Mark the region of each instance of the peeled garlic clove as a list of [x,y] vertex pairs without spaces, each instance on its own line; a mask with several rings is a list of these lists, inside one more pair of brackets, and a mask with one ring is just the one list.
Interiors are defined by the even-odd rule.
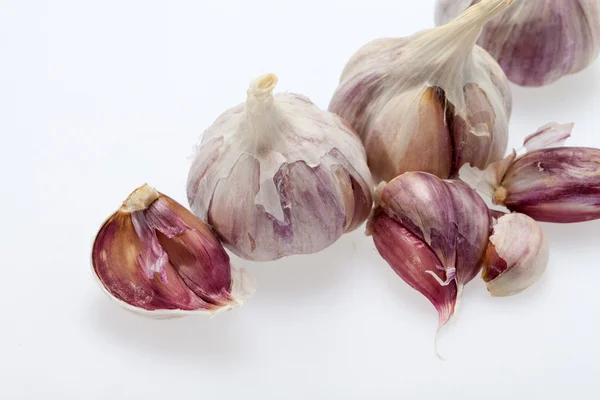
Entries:
[[478,5],[469,9],[450,24],[416,34],[407,38],[377,40],[366,45],[351,58],[343,72],[339,86],[328,108],[348,121],[361,137],[367,152],[369,165],[376,181],[388,181],[405,172],[414,171],[430,172],[442,178],[453,177],[466,162],[484,168],[491,162],[501,159],[506,151],[508,122],[511,113],[512,99],[507,79],[497,62],[485,51],[475,44],[483,25],[508,6],[512,0],[485,0]]
[[304,96],[286,93],[272,95],[278,78],[270,73],[251,82],[246,102],[227,111],[205,132],[189,174],[187,190],[189,202],[194,213],[213,227],[228,248],[241,257],[257,261],[268,261],[295,254],[307,254],[317,252],[331,245],[344,233],[354,229],[366,220],[371,210],[373,183],[366,161],[366,154],[358,136],[344,121],[334,114],[320,110]]
[[546,269],[549,258],[549,247],[544,233],[539,225],[531,218],[523,214],[513,213],[499,218],[490,239],[484,262],[484,267],[482,276],[492,296],[508,296],[519,293],[538,281]]
[[[511,81],[522,86],[542,86],[553,82],[565,75],[578,72],[590,65],[598,56],[600,49],[600,0],[519,0],[504,13],[487,23],[478,42],[483,47],[498,61]],[[481,3],[479,0],[438,0],[436,11],[436,23],[440,25],[448,22],[473,4]]]
[[148,316],[165,317],[198,313],[213,314],[242,304],[245,298],[254,292],[253,280],[242,270],[232,269],[228,256],[219,241],[205,224],[178,203],[144,184],[129,196],[118,211],[105,222],[94,241],[92,256],[93,271],[103,289],[124,308]]
[[503,160],[492,164],[484,171],[465,165],[460,172],[460,179],[466,182],[472,187],[492,197],[494,203],[506,207],[510,210],[528,215],[538,221],[564,223],[581,222],[600,218],[600,149],[577,147],[560,147],[570,135],[573,124],[560,124],[552,123],[541,128],[525,140],[524,147],[528,152],[518,157],[515,151]]
[[375,209],[369,221],[369,232],[372,236],[380,253],[397,273],[414,288],[424,294],[438,310],[442,324],[446,322],[454,312],[454,308],[463,287],[479,273],[488,242],[491,223],[491,218],[487,207],[479,195],[463,183],[456,181],[444,181],[428,173],[414,172],[404,174],[396,178],[383,187],[378,188],[379,205]]

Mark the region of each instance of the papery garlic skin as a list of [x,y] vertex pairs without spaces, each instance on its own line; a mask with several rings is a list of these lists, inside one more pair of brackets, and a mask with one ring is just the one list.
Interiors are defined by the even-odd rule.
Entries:
[[[600,51],[600,0],[517,0],[505,13],[486,24],[478,43],[483,47],[499,62],[509,79],[514,83],[525,86],[540,86],[550,84],[565,75],[579,72],[588,66],[597,58]],[[477,4],[480,0],[438,0],[436,11],[436,24],[441,25],[447,23],[473,4]]]
[[488,243],[492,220],[486,205],[479,195],[462,182],[442,180],[428,173],[415,172],[403,174],[385,185],[378,188],[379,203],[369,220],[368,227],[378,251],[400,277],[430,300],[439,313],[440,326],[445,324],[452,316],[462,288],[479,273]]
[[465,165],[460,172],[460,178],[475,188],[492,197],[494,203],[505,207],[512,211],[525,214],[539,221],[561,223],[583,222],[600,218],[600,149],[580,147],[560,147],[570,135],[573,124],[549,124],[525,140],[525,147],[528,151],[520,157],[514,152],[503,160],[492,164],[484,171]]
[[488,53],[475,44],[484,23],[504,10],[513,0],[485,0],[476,7],[470,8],[450,24],[405,38],[376,40],[361,48],[349,61],[342,75],[339,86],[331,101],[329,109],[348,121],[361,137],[367,151],[369,166],[376,182],[389,181],[406,171],[425,171],[445,179],[454,176],[463,164],[470,163],[482,168],[504,156],[507,144],[507,129],[511,111],[512,99],[508,82],[500,67]]
[[546,269],[549,259],[549,246],[545,234],[535,220],[523,214],[514,213],[499,218],[489,239],[490,243],[486,254],[482,276],[492,296],[509,296],[519,293],[538,281]]
[[244,270],[232,268],[227,254],[216,237],[208,227],[181,205],[147,185],[143,185],[132,193],[117,212],[104,223],[94,242],[92,253],[92,263],[94,275],[105,292],[123,307],[142,315],[157,318],[163,318],[193,314],[213,314],[239,306],[254,292],[254,281]]
[[268,74],[251,82],[246,103],[227,111],[205,132],[188,177],[188,200],[194,213],[213,227],[228,248],[240,257],[256,261],[271,261],[288,255],[315,253],[331,245],[344,233],[354,229],[366,220],[372,207],[373,182],[366,161],[366,155],[360,140],[351,127],[336,115],[319,109],[304,96],[287,93],[272,95],[277,79],[275,75]]

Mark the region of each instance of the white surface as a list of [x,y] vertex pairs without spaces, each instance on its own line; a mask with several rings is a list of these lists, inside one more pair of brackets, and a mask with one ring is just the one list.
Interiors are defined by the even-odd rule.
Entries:
[[[135,187],[146,181],[185,204],[185,181],[192,149],[202,131],[225,109],[243,100],[250,78],[269,70],[280,75],[279,89],[302,92],[325,108],[347,58],[366,41],[380,36],[404,36],[433,24],[433,0],[277,1],[0,1],[0,154],[2,222],[0,233],[2,264],[0,299],[5,310],[0,331],[0,399],[415,399],[598,398],[600,368],[599,221],[576,225],[544,225],[551,244],[551,263],[541,283],[515,298],[492,299],[478,279],[468,286],[456,321],[441,334],[440,347],[445,363],[434,356],[433,339],[437,316],[427,300],[404,284],[375,252],[372,241],[356,231],[319,255],[286,259],[272,265],[250,265],[259,285],[257,295],[242,308],[210,320],[200,317],[168,321],[149,321],[120,309],[103,294],[91,277],[89,257],[92,238],[103,221]],[[570,144],[600,147],[600,65],[541,90],[515,88],[511,144],[518,145],[526,135],[550,120],[578,122]]]

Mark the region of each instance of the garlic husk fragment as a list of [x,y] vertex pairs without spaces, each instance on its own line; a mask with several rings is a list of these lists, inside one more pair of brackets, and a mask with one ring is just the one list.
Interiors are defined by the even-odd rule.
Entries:
[[535,220],[523,214],[513,213],[499,218],[489,239],[489,244],[484,261],[483,278],[491,295],[496,296],[509,296],[519,293],[538,281],[546,269],[549,259],[549,246],[544,232]]
[[429,173],[415,172],[403,174],[385,185],[378,188],[379,203],[369,220],[368,229],[380,254],[390,265],[395,272],[412,287],[426,296],[438,311],[440,326],[444,325],[453,315],[463,287],[479,273],[488,243],[492,220],[486,205],[477,193],[461,182],[442,180]]
[[[522,86],[540,86],[549,84],[568,74],[579,72],[588,66],[597,58],[600,51],[600,0],[518,0],[506,12],[486,24],[478,43],[490,53],[499,63],[511,81]],[[437,0],[436,23],[440,25],[447,23],[473,4],[478,4],[480,0]]]
[[553,123],[543,127],[526,139],[524,147],[525,153],[519,156],[515,150],[502,161],[494,163],[484,170],[465,165],[460,172],[460,179],[486,195],[491,196],[495,204],[503,206],[514,212],[524,213],[538,221],[561,223],[581,222],[600,218],[600,149],[580,147],[560,147],[570,135],[573,124],[559,124]]
[[405,172],[414,171],[428,172],[442,178],[454,177],[463,164],[468,163],[484,168],[491,162],[501,159],[506,151],[508,122],[511,113],[512,99],[508,82],[501,68],[487,52],[475,44],[484,23],[507,8],[513,0],[486,0],[471,8],[447,25],[415,34],[406,38],[388,38],[376,40],[361,48],[349,61],[342,75],[339,86],[331,101],[329,109],[348,121],[361,137],[367,152],[369,165],[376,182],[388,181]]
[[189,203],[193,212],[213,227],[228,248],[240,257],[256,261],[271,261],[289,255],[315,253],[331,245],[344,233],[355,229],[366,220],[371,210],[373,185],[362,143],[351,127],[336,115],[319,109],[304,96],[288,93],[272,95],[278,78],[270,73],[251,82],[246,102],[227,111],[205,132],[189,173],[187,189]]
[[245,299],[254,293],[254,280],[245,270],[232,268],[227,254],[216,237],[206,225],[177,202],[147,185],[143,185],[134,191],[124,202],[121,208],[105,222],[95,239],[92,252],[92,263],[94,275],[105,292],[124,308],[146,316],[161,318],[198,313],[203,314],[213,314],[242,305]]

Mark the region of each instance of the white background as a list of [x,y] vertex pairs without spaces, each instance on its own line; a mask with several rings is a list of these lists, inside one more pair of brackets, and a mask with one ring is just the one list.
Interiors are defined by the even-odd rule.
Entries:
[[[456,320],[441,334],[440,347],[444,363],[435,358],[433,343],[437,315],[428,301],[401,281],[378,255],[361,228],[318,255],[289,258],[273,264],[252,265],[234,258],[235,265],[247,265],[258,280],[258,293],[244,307],[209,320],[200,316],[168,321],[147,320],[124,311],[106,297],[92,279],[89,258],[93,237],[104,220],[133,189],[146,181],[186,205],[185,182],[193,148],[203,130],[224,110],[242,101],[250,79],[267,71],[280,75],[279,90],[301,92],[326,108],[346,60],[365,42],[381,36],[404,36],[433,25],[434,0],[248,1],[0,1],[0,158],[2,223],[0,227],[1,281],[0,298],[4,314],[0,323],[0,398],[7,399],[457,399],[595,398],[600,387],[600,270],[599,221],[575,225],[544,225],[551,244],[551,261],[544,279],[522,295],[505,299],[491,299],[479,278],[468,286]],[[527,134],[549,121],[577,122],[571,144],[600,147],[600,65],[542,89],[514,88],[514,114],[511,123],[511,145],[518,146]]]

